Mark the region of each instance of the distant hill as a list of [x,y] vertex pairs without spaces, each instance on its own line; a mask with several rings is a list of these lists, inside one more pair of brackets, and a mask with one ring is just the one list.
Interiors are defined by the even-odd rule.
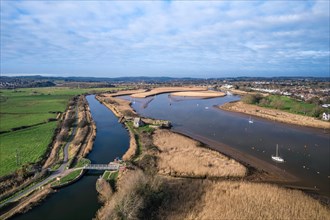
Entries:
[[246,76],[238,77],[205,78],[198,78],[186,77],[182,78],[170,77],[150,77],[146,76],[130,77],[118,77],[114,78],[102,77],[53,77],[45,76],[36,75],[32,76],[0,76],[0,88],[16,88],[39,87],[48,87],[63,83],[81,82],[90,83],[105,83],[96,85],[99,86],[111,86],[111,83],[115,84],[128,83],[153,83],[157,84],[174,83],[179,84],[183,83],[190,84],[212,84],[217,81],[222,80],[226,80],[227,82],[248,81],[280,81],[284,80],[305,81],[329,81],[329,78],[325,77],[260,77],[250,77]]

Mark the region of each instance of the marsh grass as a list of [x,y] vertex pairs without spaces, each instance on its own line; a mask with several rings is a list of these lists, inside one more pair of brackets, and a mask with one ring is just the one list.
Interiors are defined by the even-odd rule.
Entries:
[[172,192],[172,196],[168,197],[168,201],[161,206],[158,217],[160,219],[240,219],[329,219],[330,213],[329,209],[323,206],[317,201],[306,195],[300,191],[281,188],[273,185],[243,182],[237,181],[228,181],[212,182],[208,180],[203,181],[199,180],[181,181],[181,184],[174,184],[180,180],[172,180],[173,184],[167,186],[169,192]]
[[227,157],[215,151],[206,148],[200,147],[200,144],[196,141],[178,134],[165,130],[157,130],[153,136],[154,142],[161,152],[157,156],[159,157],[158,168],[160,174],[165,174],[173,176],[192,177],[244,177],[248,170],[242,165],[234,160]]

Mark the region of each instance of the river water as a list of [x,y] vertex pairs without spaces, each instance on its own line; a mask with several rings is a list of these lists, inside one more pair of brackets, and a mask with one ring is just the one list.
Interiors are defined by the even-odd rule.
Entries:
[[[195,136],[199,136],[228,145],[237,150],[260,159],[295,175],[300,178],[299,184],[302,186],[319,188],[321,194],[330,196],[329,146],[330,140],[329,134],[325,134],[323,130],[299,127],[270,121],[259,118],[253,118],[254,124],[248,123],[249,118],[245,115],[223,111],[213,106],[240,99],[238,96],[231,96],[209,99],[174,98],[165,93],[152,98],[132,99],[128,96],[122,96],[121,98],[133,101],[132,107],[140,114],[146,117],[169,120],[173,123],[173,130]],[[54,193],[38,206],[26,213],[15,217],[13,219],[33,220],[38,219],[80,219],[92,219],[100,206],[95,188],[96,179],[102,174],[89,171],[81,180]],[[92,96],[87,96],[93,118],[97,127],[97,134],[93,149],[88,158],[94,163],[108,163],[118,156],[122,156],[129,147],[129,138],[128,133],[111,111],[101,104]],[[282,164],[277,164],[270,159],[275,152],[276,143],[279,145],[280,155],[287,161]]]
[[[79,181],[67,187],[61,189],[57,192],[51,195],[43,202],[38,206],[26,213],[17,216],[12,219],[32,220],[41,219],[53,220],[77,219],[82,220],[87,219],[89,220],[95,217],[96,212],[101,206],[97,199],[96,182],[97,178],[103,173],[92,171],[88,171]],[[125,129],[122,124],[118,123],[118,120],[111,111],[97,101],[94,95],[91,95],[86,97],[90,107],[92,116],[97,126],[97,133],[93,148],[88,157],[93,163],[108,163],[112,161],[117,157],[121,157],[127,150],[129,146],[129,138],[128,133]]]
[[[128,96],[121,96],[121,98],[132,101],[132,107],[142,116],[166,120],[170,120],[173,125],[173,130],[186,134],[195,138],[199,136],[218,143],[222,143],[235,149],[244,154],[247,154],[262,160],[272,166],[277,167],[299,178],[299,182],[295,185],[320,189],[321,194],[330,196],[330,175],[329,156],[330,140],[329,133],[325,134],[323,129],[304,128],[271,121],[260,118],[252,118],[255,123],[251,124],[247,115],[224,111],[213,106],[222,104],[232,101],[239,100],[240,96],[228,96],[219,98],[205,99],[200,99],[172,97],[167,94],[162,94],[155,97],[140,99],[133,99]],[[278,164],[271,160],[271,156],[275,154],[277,143],[278,145],[280,154],[286,162],[282,164]]]

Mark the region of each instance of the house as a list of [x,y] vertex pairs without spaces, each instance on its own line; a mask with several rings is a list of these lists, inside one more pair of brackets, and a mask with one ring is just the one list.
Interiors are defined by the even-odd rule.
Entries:
[[322,115],[322,120],[324,120],[329,121],[330,119],[330,114],[329,113],[325,113],[325,111]]
[[144,125],[143,120],[142,122],[141,118],[138,117],[134,118],[133,125],[133,126],[137,128]]

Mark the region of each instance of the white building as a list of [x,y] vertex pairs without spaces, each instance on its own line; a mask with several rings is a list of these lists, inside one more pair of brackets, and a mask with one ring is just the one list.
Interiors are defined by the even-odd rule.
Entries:
[[134,117],[133,126],[137,128],[141,126],[143,126],[143,122],[142,122],[141,118],[136,117],[135,119]]
[[330,120],[330,114],[329,113],[325,113],[325,111],[322,115],[322,120],[326,120],[326,121]]

